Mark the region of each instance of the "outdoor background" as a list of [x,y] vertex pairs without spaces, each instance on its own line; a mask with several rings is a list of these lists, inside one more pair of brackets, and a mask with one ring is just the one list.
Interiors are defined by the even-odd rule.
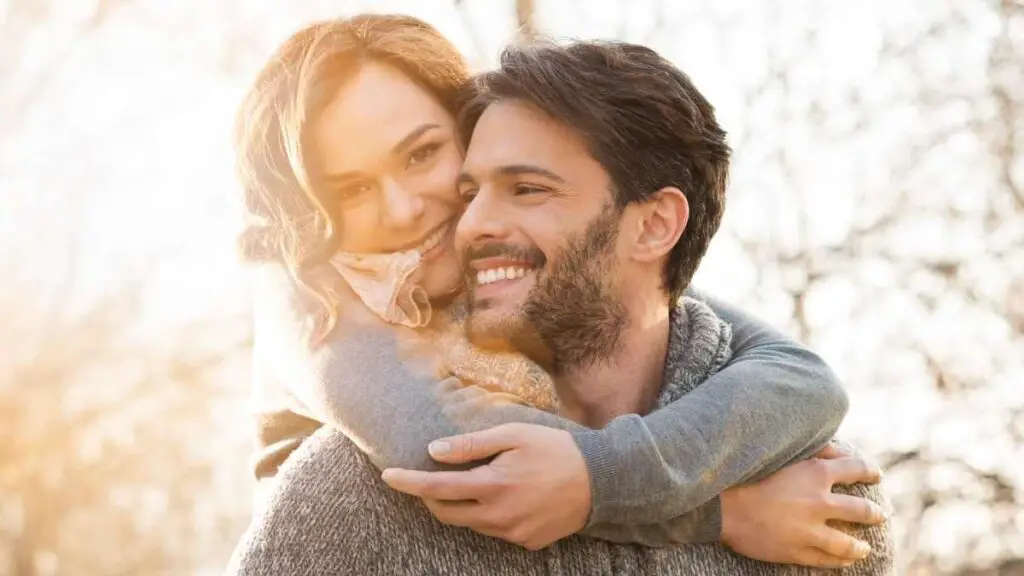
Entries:
[[251,484],[247,467],[251,430],[246,411],[250,335],[248,282],[232,246],[241,222],[230,139],[233,116],[244,89],[272,50],[297,28],[313,20],[370,10],[411,12],[438,26],[483,69],[522,25],[556,36],[618,38],[652,45],[687,71],[717,108],[736,152],[726,220],[698,276],[697,285],[744,306],[808,343],[825,356],[848,386],[853,406],[841,433],[887,466],[886,488],[896,504],[901,574],[1024,574],[1024,4],[1019,0],[896,0],[753,2],[749,0],[520,1],[490,0],[381,2],[233,0],[0,0],[0,576],[218,574],[248,520]]

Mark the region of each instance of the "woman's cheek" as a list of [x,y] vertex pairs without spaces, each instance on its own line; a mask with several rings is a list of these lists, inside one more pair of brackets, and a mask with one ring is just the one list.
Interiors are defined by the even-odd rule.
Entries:
[[373,202],[365,202],[359,205],[343,208],[340,213],[339,224],[336,228],[341,237],[338,250],[345,252],[360,253],[376,252],[383,248],[374,233],[378,230],[376,209]]

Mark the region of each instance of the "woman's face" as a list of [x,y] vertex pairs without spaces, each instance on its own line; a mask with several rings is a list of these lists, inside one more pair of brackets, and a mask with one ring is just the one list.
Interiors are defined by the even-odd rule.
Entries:
[[326,202],[333,202],[339,207],[340,251],[354,253],[390,253],[419,248],[423,263],[410,279],[424,289],[431,298],[439,297],[458,288],[462,280],[462,269],[453,244],[453,232],[463,208],[455,183],[462,165],[462,156],[456,140],[454,119],[428,92],[392,66],[370,62],[364,65],[354,78],[342,87],[317,119],[311,130],[313,160],[318,166],[317,186],[324,190]]

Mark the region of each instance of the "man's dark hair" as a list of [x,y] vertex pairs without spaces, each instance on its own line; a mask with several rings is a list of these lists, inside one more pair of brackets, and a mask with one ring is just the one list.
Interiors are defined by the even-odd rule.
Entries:
[[631,203],[644,201],[662,187],[678,187],[686,196],[690,209],[689,222],[682,238],[672,250],[663,274],[663,285],[673,302],[682,296],[722,219],[730,153],[725,132],[715,120],[713,107],[694,86],[689,77],[650,48],[628,43],[609,41],[576,41],[563,47],[546,41],[508,47],[502,52],[499,69],[476,76],[473,94],[459,116],[459,129],[464,142],[468,142],[478,120],[488,106],[503,99],[526,102],[581,134],[591,154],[610,174],[616,207],[620,210]]

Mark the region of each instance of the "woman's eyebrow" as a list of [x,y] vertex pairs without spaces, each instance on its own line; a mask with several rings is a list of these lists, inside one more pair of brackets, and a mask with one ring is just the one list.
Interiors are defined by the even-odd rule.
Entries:
[[[425,123],[420,125],[411,131],[392,147],[390,155],[400,155],[410,147],[419,138],[424,134],[430,131],[442,127],[438,124],[434,123]],[[333,174],[328,173],[323,175],[323,179],[326,183],[333,184],[338,184],[359,178],[363,174],[359,171],[347,171]]]
[[440,125],[435,123],[424,123],[411,131],[404,137],[392,148],[391,153],[393,155],[399,155],[405,151],[422,135],[434,129],[440,128]]

